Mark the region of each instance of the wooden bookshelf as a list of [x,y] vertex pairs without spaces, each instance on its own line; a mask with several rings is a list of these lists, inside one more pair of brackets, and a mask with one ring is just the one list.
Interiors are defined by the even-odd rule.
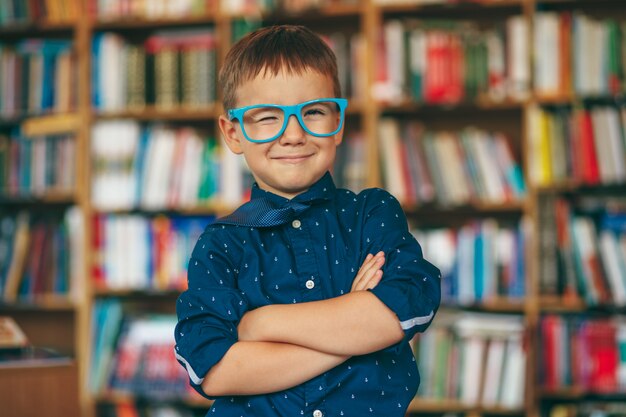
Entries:
[[[31,301],[0,303],[0,313],[15,315],[34,333],[41,333],[41,341],[47,343],[62,335],[61,347],[75,354],[78,379],[75,390],[80,400],[82,417],[97,417],[98,404],[139,400],[133,396],[91,394],[88,389],[88,373],[93,349],[91,316],[94,305],[100,299],[118,298],[148,312],[166,310],[179,293],[174,290],[113,290],[99,287],[94,283],[92,267],[97,256],[92,245],[94,234],[91,219],[98,214],[117,215],[134,214],[151,217],[155,215],[223,215],[233,210],[234,206],[217,202],[197,207],[150,210],[133,209],[101,212],[94,207],[91,198],[91,129],[95,122],[122,119],[134,120],[145,124],[162,123],[201,126],[218,135],[216,122],[222,111],[219,104],[198,108],[181,108],[164,109],[149,105],[142,108],[103,112],[92,109],[92,40],[97,32],[113,32],[132,39],[143,39],[160,30],[193,27],[211,27],[218,36],[216,55],[218,67],[230,46],[231,25],[235,20],[253,18],[265,24],[288,22],[308,25],[327,31],[341,27],[346,34],[360,33],[366,45],[363,68],[353,69],[362,73],[366,89],[348,106],[349,126],[358,128],[366,139],[367,186],[383,186],[378,128],[381,118],[418,119],[439,129],[457,130],[474,123],[509,132],[519,161],[528,180],[528,144],[530,137],[523,119],[532,107],[570,107],[588,103],[622,101],[624,95],[578,95],[574,93],[547,95],[530,92],[526,98],[494,100],[484,97],[452,103],[427,104],[408,99],[388,102],[376,99],[370,89],[376,82],[376,65],[381,59],[376,48],[381,25],[392,19],[476,21],[482,27],[501,23],[503,17],[521,15],[530,27],[540,7],[556,11],[589,10],[614,10],[621,17],[626,13],[623,0],[491,0],[426,4],[379,5],[373,0],[368,0],[294,12],[251,11],[231,13],[219,7],[204,16],[194,17],[148,19],[135,17],[103,20],[89,16],[72,23],[49,23],[43,22],[0,26],[0,35],[9,42],[35,37],[67,38],[74,40],[78,63],[78,105],[76,111],[70,114],[0,116],[0,132],[20,125],[31,135],[70,133],[77,135],[77,182],[75,191],[51,191],[42,195],[21,197],[0,195],[1,208],[80,206],[86,226],[83,239],[87,242],[80,293],[74,300],[44,297]],[[540,415],[540,403],[544,400],[584,400],[588,393],[580,388],[548,391],[540,386],[537,366],[542,346],[536,334],[542,314],[623,314],[625,309],[608,307],[591,308],[579,298],[547,297],[539,294],[538,260],[541,255],[536,240],[530,240],[527,259],[526,296],[523,300],[501,298],[489,299],[476,305],[442,307],[463,312],[510,313],[524,316],[529,339],[527,343],[526,392],[524,406],[518,410],[465,405],[456,400],[433,401],[415,398],[408,410],[410,415],[455,413],[473,417],[495,415],[536,417]],[[538,200],[545,194],[568,195],[591,194],[624,195],[625,183],[586,187],[572,178],[542,186],[527,185],[527,196],[520,201],[501,203],[472,202],[458,206],[448,206],[436,203],[403,205],[409,219],[423,225],[457,225],[471,219],[493,218],[516,221],[523,217],[530,217],[535,235],[540,232]],[[210,408],[209,401],[180,399],[183,407]],[[53,332],[36,323],[42,318],[55,320]],[[87,0],[77,0],[85,9]]]
[[[7,415],[44,415],[52,417],[63,417],[71,415],[77,416],[80,412],[78,393],[78,369],[75,363],[52,363],[48,365],[43,364],[31,365],[27,363],[14,365],[10,367],[0,366],[0,400],[3,405],[3,412]],[[38,397],[36,401],[28,394],[34,390],[38,391]]]

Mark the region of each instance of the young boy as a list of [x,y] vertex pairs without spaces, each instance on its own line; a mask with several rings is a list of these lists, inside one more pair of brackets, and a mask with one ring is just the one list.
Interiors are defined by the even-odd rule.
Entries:
[[402,210],[396,199],[382,189],[368,189],[358,194],[336,188],[329,173],[343,133],[346,99],[341,99],[335,57],[325,43],[311,31],[301,26],[277,26],[258,30],[242,39],[231,49],[219,76],[227,115],[219,118],[219,125],[230,151],[244,156],[255,179],[250,202],[206,228],[196,245],[189,263],[189,287],[177,301],[176,357],[188,372],[192,386],[206,397],[216,399],[208,415],[215,416],[403,417],[420,381],[409,340],[429,325],[440,303],[440,278],[438,269],[423,259],[420,246],[410,233]]

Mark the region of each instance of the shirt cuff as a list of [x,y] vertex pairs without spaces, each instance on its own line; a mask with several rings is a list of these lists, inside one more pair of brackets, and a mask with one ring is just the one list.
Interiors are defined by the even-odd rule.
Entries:
[[431,309],[424,313],[418,313],[409,311],[414,309],[409,308],[408,300],[399,305],[398,300],[406,300],[406,292],[401,289],[391,285],[385,285],[382,283],[374,288],[368,290],[381,300],[389,309],[395,313],[398,318],[399,323],[404,333],[404,338],[397,343],[383,350],[389,352],[398,353],[404,343],[408,343],[414,336],[418,332],[423,330],[433,319],[435,311]]
[[225,340],[211,342],[209,346],[187,355],[187,358],[176,349],[175,354],[176,358],[179,362],[186,370],[190,381],[190,385],[201,395],[206,398],[213,400],[219,398],[206,395],[201,386],[206,375],[212,367],[220,361],[226,353],[237,341],[236,339],[227,339]]

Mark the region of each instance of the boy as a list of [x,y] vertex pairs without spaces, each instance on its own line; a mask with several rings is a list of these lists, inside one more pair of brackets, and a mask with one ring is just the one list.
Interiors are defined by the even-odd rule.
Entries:
[[189,288],[177,301],[176,357],[189,373],[192,386],[204,396],[216,399],[209,414],[213,416],[299,416],[324,417],[403,416],[417,389],[420,380],[408,341],[431,322],[440,302],[440,271],[422,258],[421,248],[409,232],[400,204],[385,190],[371,189],[358,193],[336,189],[329,172],[342,137],[346,99],[341,99],[335,57],[323,41],[311,31],[301,26],[278,26],[261,29],[245,37],[232,48],[219,75],[227,115],[219,118],[219,125],[230,151],[244,156],[255,179],[251,201],[208,227],[198,241],[189,262]]

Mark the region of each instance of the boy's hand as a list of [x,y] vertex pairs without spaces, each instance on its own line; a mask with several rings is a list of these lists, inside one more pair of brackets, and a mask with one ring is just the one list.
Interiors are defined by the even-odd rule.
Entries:
[[364,261],[355,278],[352,285],[351,292],[372,289],[380,282],[383,274],[381,268],[385,261],[384,252],[380,251],[376,255],[368,254]]

